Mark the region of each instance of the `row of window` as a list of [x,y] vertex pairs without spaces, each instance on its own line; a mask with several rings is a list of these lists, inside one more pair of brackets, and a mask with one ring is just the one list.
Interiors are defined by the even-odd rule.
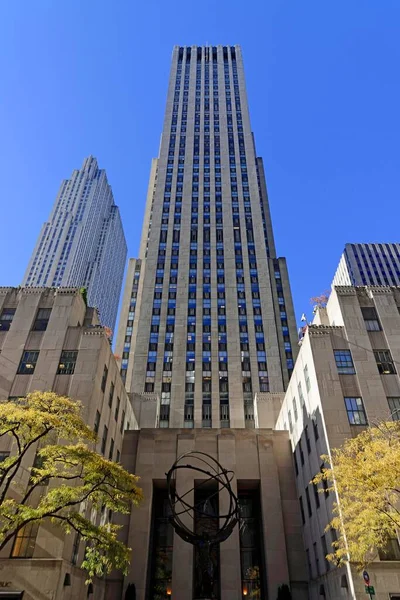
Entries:
[[[47,327],[50,317],[52,308],[39,308],[36,314],[36,316],[32,327],[32,331],[45,331]],[[0,315],[0,331],[7,331],[9,330],[15,314],[17,308],[9,308],[5,307],[2,311]]]

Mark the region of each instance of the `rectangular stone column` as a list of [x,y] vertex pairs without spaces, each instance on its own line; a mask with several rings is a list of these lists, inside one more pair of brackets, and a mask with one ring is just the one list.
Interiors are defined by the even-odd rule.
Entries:
[[[172,596],[173,600],[191,600],[192,596],[193,580],[193,546],[185,541],[174,531],[173,548],[172,589]],[[194,473],[188,470],[178,470],[176,478],[176,488],[179,494],[183,494],[194,486]],[[178,434],[177,445],[177,457],[194,449],[194,437],[192,433],[183,434]],[[191,530],[193,525],[192,516],[187,515],[183,515],[182,520]],[[185,496],[185,501],[192,505],[194,501],[194,490]]]
[[125,581],[125,586],[132,582],[136,585],[137,600],[145,600],[147,575],[149,558],[149,543],[151,527],[153,492],[153,476],[155,455],[154,442],[154,436],[152,430],[146,431],[142,430],[140,435],[137,454],[136,469],[136,474],[141,478],[139,484],[143,491],[143,500],[139,505],[132,508],[129,529],[129,535],[128,544],[132,549],[132,555],[130,572]]
[[272,599],[276,598],[279,585],[289,582],[284,524],[282,511],[279,478],[271,441],[264,436],[257,435],[260,472],[260,484],[261,506],[267,581],[268,597]]
[[[221,600],[241,600],[241,573],[240,554],[239,531],[239,524],[237,524],[230,537],[220,545],[220,571],[221,593]],[[231,470],[235,473],[236,461],[236,452],[235,435],[223,433],[218,436],[218,460],[224,469]],[[226,514],[229,508],[229,495],[225,492],[220,490],[219,501],[219,515]],[[237,480],[235,475],[231,482],[231,486],[234,493],[237,494]],[[224,520],[220,519],[220,526],[224,524]]]

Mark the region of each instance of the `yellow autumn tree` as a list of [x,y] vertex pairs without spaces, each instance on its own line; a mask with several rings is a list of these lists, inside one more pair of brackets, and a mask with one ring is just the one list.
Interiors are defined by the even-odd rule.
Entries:
[[[138,478],[124,470],[119,464],[106,459],[94,450],[95,434],[82,419],[80,403],[52,392],[34,392],[19,400],[0,402],[0,442],[10,449],[9,455],[3,455],[0,465],[0,551],[26,526],[37,526],[47,520],[63,529],[67,534],[76,532],[86,544],[84,560],[80,566],[88,572],[88,582],[95,576],[103,576],[115,568],[126,573],[130,562],[130,549],[118,540],[118,527],[111,523],[103,524],[89,515],[94,512],[98,515],[105,510],[128,515],[132,506],[139,503],[143,494],[137,484]],[[36,450],[36,458],[33,465],[29,464],[28,455]],[[29,481],[19,476],[26,470],[30,471]]]
[[334,503],[334,517],[328,527],[336,529],[338,538],[334,545],[334,553],[328,555],[328,559],[338,564],[353,562],[361,568],[376,558],[378,552],[384,553],[391,540],[397,537],[397,532],[400,528],[400,421],[382,423],[365,430],[356,437],[347,440],[341,448],[333,450],[331,457],[325,456],[321,457],[329,466],[312,481],[317,484],[325,480],[328,484],[328,489],[337,493],[338,502]]

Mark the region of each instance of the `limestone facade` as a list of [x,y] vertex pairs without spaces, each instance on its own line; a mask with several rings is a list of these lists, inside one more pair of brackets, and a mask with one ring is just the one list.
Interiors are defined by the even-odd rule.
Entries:
[[[133,510],[129,518],[122,519],[124,540],[132,549],[132,563],[130,572],[124,582],[120,576],[108,581],[106,599],[120,598],[129,583],[135,583],[137,600],[143,600],[154,597],[149,592],[152,548],[152,509],[154,494],[165,485],[165,475],[177,458],[184,453],[195,450],[204,452],[216,458],[224,468],[234,470],[233,490],[254,489],[259,491],[260,498],[263,546],[265,561],[261,566],[265,580],[265,598],[276,599],[278,585],[286,583],[291,586],[293,600],[304,600],[308,599],[306,566],[301,533],[301,521],[295,485],[291,451],[287,432],[276,432],[270,429],[143,429],[126,432],[124,437],[122,464],[126,469],[139,475],[144,494],[144,502]],[[232,534],[220,547],[220,600],[239,600],[243,597],[240,556],[239,529],[237,525]],[[173,600],[191,600],[193,596],[193,547],[174,532],[171,589]],[[195,485],[198,477],[185,471],[177,484],[183,493]]]
[[[391,419],[392,407],[400,402],[399,366],[400,362],[400,288],[380,287],[334,287],[326,308],[317,310],[313,324],[309,325],[302,341],[298,359],[277,420],[277,429],[289,431],[297,477],[298,500],[301,504],[304,517],[303,533],[311,581],[310,588],[310,600],[319,600],[323,592],[327,600],[365,599],[364,583],[360,574],[351,568],[338,569],[324,559],[330,551],[335,532],[324,530],[331,519],[334,494],[316,494],[310,482],[322,466],[321,455],[330,453],[332,448],[340,447],[346,439],[357,435],[367,423]],[[400,548],[392,557],[398,560],[376,560],[368,569],[377,600],[387,600],[394,595],[400,595]],[[389,352],[393,367],[385,367],[387,372],[378,369],[377,358],[373,351]],[[348,414],[346,399],[361,399],[361,417]],[[262,415],[268,403],[258,402],[258,413]],[[351,361],[344,364],[343,359]]]
[[[11,397],[22,397],[34,390],[52,391],[82,401],[84,420],[93,427],[97,427],[99,437],[96,448],[98,452],[102,451],[103,435],[107,432],[103,453],[108,458],[120,461],[123,434],[126,427],[136,428],[137,424],[108,339],[99,323],[96,310],[87,307],[80,292],[73,288],[0,288],[0,401],[6,401]],[[5,581],[7,592],[24,591],[24,600],[69,600],[73,598],[86,598],[85,574],[76,566],[83,559],[84,543],[74,548],[75,534],[66,535],[45,521],[38,530],[32,555],[25,558],[11,558],[13,543],[8,544],[0,553],[0,588]],[[76,351],[75,364],[71,374],[60,373],[60,366],[65,363],[61,355],[64,351]],[[21,374],[21,360],[26,351],[39,353],[28,360],[36,362],[32,373]],[[24,483],[35,455],[34,447],[19,473],[20,483]],[[104,582],[95,581],[91,600],[101,600],[104,596]],[[0,440],[0,452],[12,451],[9,438]],[[64,586],[66,574],[70,575],[70,585]],[[107,372],[105,385],[104,378],[105,368]],[[45,317],[39,324],[38,317]]]

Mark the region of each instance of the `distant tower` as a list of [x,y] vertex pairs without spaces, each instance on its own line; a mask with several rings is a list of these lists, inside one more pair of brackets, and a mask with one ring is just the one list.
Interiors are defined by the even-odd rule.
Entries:
[[347,243],[341,257],[332,285],[335,286],[400,286],[400,243],[359,243],[353,244]]
[[174,47],[165,116],[159,155],[152,164],[139,258],[130,262],[115,350],[122,358],[121,372],[129,391],[138,394],[156,394],[160,399],[160,427],[254,427],[254,395],[258,392],[281,392],[287,387],[297,349],[296,327],[285,259],[276,256],[262,159],[257,157],[249,117],[241,50],[239,46],[197,47]]
[[48,221],[43,226],[22,283],[23,286],[70,287],[86,287],[88,291],[88,305],[99,308],[101,323],[114,330],[121,290],[127,252],[127,248],[119,211],[114,201],[111,187],[108,183],[105,170],[98,168],[97,160],[91,156],[86,158],[80,170],[74,170],[70,179],[63,181]]

